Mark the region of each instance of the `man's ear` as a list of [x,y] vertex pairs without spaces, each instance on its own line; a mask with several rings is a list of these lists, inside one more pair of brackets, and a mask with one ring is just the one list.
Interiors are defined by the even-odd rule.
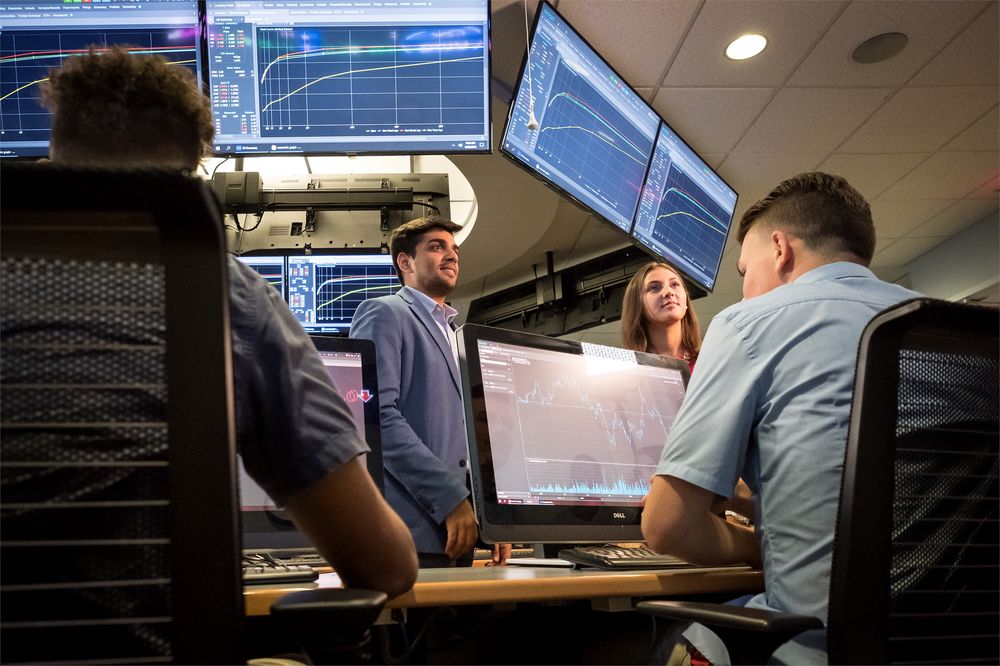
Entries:
[[412,272],[412,258],[405,252],[399,252],[396,257],[396,264],[402,273],[406,274]]
[[776,272],[783,280],[792,272],[795,264],[794,250],[792,246],[791,240],[787,233],[781,230],[773,230],[770,235],[771,248]]

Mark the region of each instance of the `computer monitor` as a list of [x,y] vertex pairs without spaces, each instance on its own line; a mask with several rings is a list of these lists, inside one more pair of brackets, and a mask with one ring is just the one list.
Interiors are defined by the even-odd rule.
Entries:
[[239,255],[237,259],[252,268],[277,290],[284,300],[286,298],[286,289],[287,257],[282,255]]
[[476,507],[485,542],[567,543],[640,541],[640,505],[684,395],[689,374],[687,362],[654,355],[477,325],[468,324],[459,329],[460,355]]
[[490,80],[490,9],[488,0],[423,0],[419,2],[378,2],[359,0],[304,3],[298,0],[206,0],[208,79],[217,131],[214,146],[216,155],[289,154],[349,154],[482,153],[491,151]]
[[[659,116],[575,30],[546,1],[538,6],[529,50],[522,67],[501,144],[501,151],[538,178],[626,233],[630,230],[660,121]],[[537,129],[531,129],[532,120],[537,120]]]
[[47,81],[50,69],[60,67],[66,59],[87,53],[89,46],[129,45],[132,52],[139,54],[159,54],[178,66],[189,67],[200,77],[200,56],[197,0],[105,0],[101,2],[69,3],[62,0],[25,0],[0,4],[0,157],[44,156],[48,154],[52,115],[40,105],[40,85]]
[[714,287],[738,197],[737,193],[683,141],[664,121],[660,130],[636,214],[632,236],[635,241],[656,256],[675,266],[706,291],[711,292]]
[[[380,491],[384,486],[383,466],[380,435],[377,374],[374,342],[366,340],[312,336],[323,363],[340,395],[345,399],[357,425],[371,451],[365,458],[368,470]],[[243,530],[243,547],[247,549],[282,548],[300,548],[310,546],[309,542],[295,527],[291,520],[280,511],[263,489],[251,479],[240,461],[239,467],[241,510]]]
[[288,301],[290,309],[306,330],[312,333],[347,334],[357,307],[365,299],[393,294],[401,287],[391,256],[387,254],[367,255],[312,255],[288,255]]

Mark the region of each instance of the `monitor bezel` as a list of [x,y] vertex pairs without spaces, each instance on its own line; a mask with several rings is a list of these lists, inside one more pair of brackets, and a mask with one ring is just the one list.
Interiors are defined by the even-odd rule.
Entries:
[[[553,12],[559,20],[563,21],[566,25],[619,80],[630,90],[663,122],[662,117],[653,108],[636,90],[572,24],[547,0],[541,0],[538,4],[532,24],[527,49],[521,63],[515,86],[512,92],[504,129],[498,142],[498,151],[517,166],[531,175],[552,190],[603,222],[628,241],[632,241],[631,234],[639,204],[641,189],[631,216],[628,230],[624,229],[601,213],[574,195],[563,188],[504,147],[517,105],[517,100],[526,81],[525,70],[528,66],[530,49],[534,44],[538,24],[545,8]],[[653,148],[650,152],[642,182],[645,182],[659,130],[658,126],[653,139]]]
[[[493,61],[492,52],[492,0],[486,0],[486,20],[484,37],[486,45],[487,66],[486,71],[486,118],[487,122],[486,133],[486,147],[482,149],[455,151],[447,151],[438,149],[416,150],[363,150],[341,151],[322,150],[280,151],[262,150],[258,152],[247,152],[215,150],[213,141],[212,158],[247,158],[277,156],[290,157],[301,156],[305,157],[336,156],[387,156],[410,155],[488,155],[494,153],[494,141],[491,86]],[[202,13],[202,43],[204,51],[204,62],[206,66],[202,68],[202,87],[210,98],[211,80],[208,53],[208,4],[213,0],[198,0]],[[266,140],[262,137],[258,140],[262,142]]]
[[[380,493],[384,494],[384,478],[379,411],[377,367],[375,344],[369,340],[316,335],[309,335],[318,351],[353,353],[361,354],[362,383],[372,391],[373,396],[364,406],[364,438],[370,450],[366,457],[366,466]],[[309,548],[313,545],[281,510],[245,511],[241,509],[240,514],[244,550],[267,549],[290,549]],[[265,524],[269,529],[262,529]]]
[[[475,324],[467,324],[458,329],[459,353],[474,499],[481,535],[485,543],[595,543],[641,541],[641,507],[629,505],[563,505],[547,506],[498,504],[492,457],[480,457],[476,423],[478,417],[485,416],[486,429],[480,428],[480,432],[488,432],[488,414],[474,406],[474,397],[483,395],[483,380],[480,369],[478,343],[482,340],[583,356],[583,345],[579,342]],[[690,374],[687,362],[646,353],[635,352],[639,364],[679,370],[686,390]]]
[[[665,262],[679,270],[688,281],[697,286],[698,290],[707,295],[713,292],[718,282],[718,276],[731,232],[735,218],[735,212],[739,204],[740,193],[710,165],[703,158],[662,116],[656,139],[640,192],[640,199],[633,216],[632,224],[629,234],[630,240],[639,248],[656,259]],[[710,171],[727,187],[736,195],[725,238],[714,272],[714,279],[711,288],[705,285],[693,275],[673,259],[661,253],[636,236],[636,230],[637,222],[641,206],[641,199],[648,183],[653,162],[661,134],[665,128],[675,136],[701,163],[704,167]]]

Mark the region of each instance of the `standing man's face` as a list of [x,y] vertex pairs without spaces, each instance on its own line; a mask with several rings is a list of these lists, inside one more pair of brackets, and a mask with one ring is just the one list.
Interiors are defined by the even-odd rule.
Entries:
[[777,248],[772,237],[772,232],[764,231],[759,223],[750,229],[743,241],[737,268],[743,278],[743,286],[742,290],[744,299],[749,299],[766,293],[783,284],[778,269],[776,253]]
[[441,229],[433,229],[424,234],[415,247],[415,255],[411,257],[403,252],[398,255],[397,262],[404,275],[405,284],[418,290],[437,300],[443,300],[456,288],[459,271],[459,250],[452,233]]

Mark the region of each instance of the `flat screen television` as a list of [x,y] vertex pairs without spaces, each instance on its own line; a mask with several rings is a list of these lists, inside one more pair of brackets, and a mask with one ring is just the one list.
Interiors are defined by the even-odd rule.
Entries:
[[106,0],[101,2],[69,3],[62,0],[26,0],[0,3],[0,157],[35,157],[48,155],[52,116],[40,104],[40,85],[47,81],[50,69],[60,67],[65,60],[86,53],[90,46],[127,45],[137,54],[159,54],[178,66],[191,68],[200,78],[201,72],[198,1],[194,0]]
[[288,256],[288,276],[287,299],[291,311],[309,333],[347,334],[357,307],[366,299],[393,294],[402,286],[398,279],[391,256],[387,254],[371,255],[311,255]]
[[[528,53],[523,63],[501,143],[502,152],[544,182],[626,233],[630,230],[660,121],[659,116],[577,32],[546,1],[538,6]],[[535,119],[537,128],[528,127]]]
[[485,153],[491,151],[490,76],[490,6],[488,0],[423,0],[419,2],[374,2],[370,0],[350,0],[304,3],[298,0],[206,0],[208,81],[217,131],[214,148],[216,155],[291,154],[354,154]]
[[[313,340],[331,380],[348,405],[359,429],[371,451],[365,458],[368,470],[379,489],[383,489],[383,463],[381,451],[377,374],[374,342],[366,340],[312,336]],[[265,492],[248,474],[240,461],[239,465],[240,497],[244,549],[302,548],[310,545],[305,536],[300,533],[288,517],[279,509]]]
[[689,375],[687,363],[677,359],[467,323],[459,330],[460,356],[476,510],[484,541],[491,543],[566,543],[641,541],[640,518],[641,502],[684,396]]
[[651,253],[673,265],[706,291],[711,292],[714,288],[738,197],[737,193],[680,138],[667,123],[662,122],[632,229],[632,239]]

